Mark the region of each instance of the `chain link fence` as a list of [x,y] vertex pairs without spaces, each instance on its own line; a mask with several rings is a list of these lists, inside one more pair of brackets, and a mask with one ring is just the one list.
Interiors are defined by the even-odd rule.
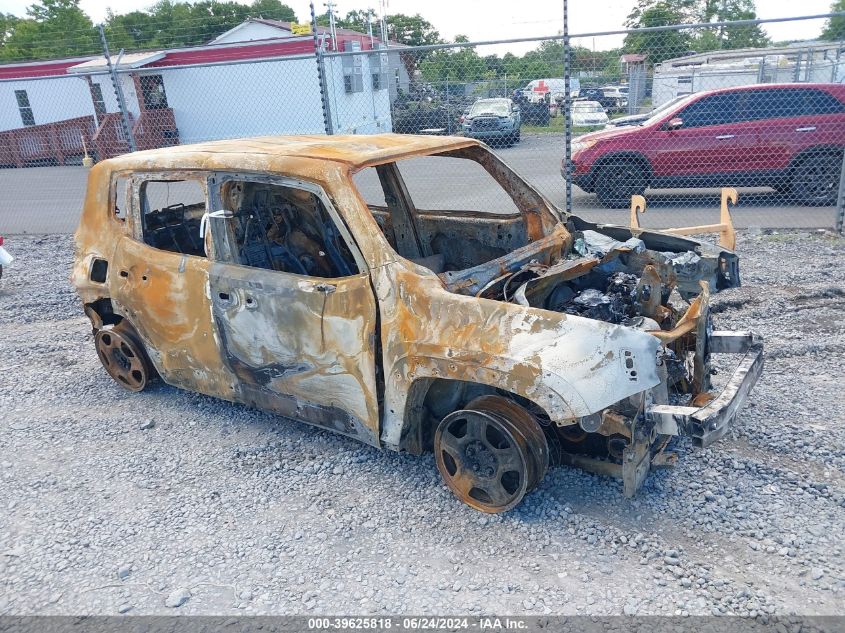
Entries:
[[[0,184],[7,193],[0,208],[0,232],[66,232],[74,229],[85,191],[84,155],[98,161],[128,151],[247,136],[289,134],[362,135],[384,133],[469,136],[484,141],[554,203],[593,221],[627,223],[631,195],[644,194],[649,206],[641,224],[658,228],[711,223],[718,215],[721,187],[739,188],[734,220],[739,227],[786,228],[841,228],[845,183],[845,41],[762,46],[758,22],[708,25],[685,25],[609,33],[419,47],[387,46],[364,34],[333,36],[325,28],[306,38],[249,42],[61,60],[61,69],[40,77],[46,63],[24,65],[28,75],[12,77],[0,67]],[[420,208],[497,209],[489,183],[454,173],[447,161],[421,161],[404,174]],[[573,139],[567,153],[567,129]]]

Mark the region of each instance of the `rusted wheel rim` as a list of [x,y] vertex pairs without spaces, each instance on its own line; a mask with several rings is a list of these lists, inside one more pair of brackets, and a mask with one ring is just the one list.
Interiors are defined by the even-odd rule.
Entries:
[[530,455],[514,433],[515,429],[505,420],[498,416],[481,411],[461,410],[453,413],[442,420],[436,431],[434,444],[437,466],[446,484],[458,498],[468,505],[483,512],[494,513],[507,511],[519,503],[528,490]]
[[467,409],[479,410],[498,417],[511,425],[514,435],[519,443],[530,457],[528,465],[528,479],[527,492],[533,489],[545,475],[549,465],[549,452],[548,443],[536,415],[511,399],[498,395],[485,395],[474,399],[467,405]]
[[149,375],[148,369],[144,360],[143,351],[130,337],[115,329],[97,331],[95,338],[95,343],[98,355],[105,369],[118,384],[131,391],[136,392],[143,390],[148,381]]

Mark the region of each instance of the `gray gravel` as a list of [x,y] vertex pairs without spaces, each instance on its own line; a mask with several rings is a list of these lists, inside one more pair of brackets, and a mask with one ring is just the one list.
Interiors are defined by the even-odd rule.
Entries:
[[703,614],[732,613],[765,618],[773,614],[843,614],[845,601],[845,418],[842,410],[845,368],[845,241],[827,233],[742,234],[739,244],[744,287],[715,296],[717,328],[754,328],[767,338],[766,370],[732,436],[703,451],[679,441],[680,463],[673,469],[653,472],[637,499],[626,500],[617,481],[566,468],[554,469],[518,509],[502,516],[484,516],[458,503],[440,482],[432,459],[381,452],[350,440],[240,406],[158,385],[141,394],[129,394],[110,381],[96,358],[89,326],[68,283],[70,236],[12,236],[6,245],[17,257],[0,284],[0,614],[295,613]]

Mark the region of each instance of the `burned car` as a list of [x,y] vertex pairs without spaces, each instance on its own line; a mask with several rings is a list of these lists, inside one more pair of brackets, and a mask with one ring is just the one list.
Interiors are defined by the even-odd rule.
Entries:
[[[728,249],[666,233],[591,223],[560,211],[480,142],[468,138],[390,135],[273,137],[222,141],[139,152],[103,161],[92,168],[79,229],[72,278],[93,328],[96,351],[107,372],[123,387],[139,392],[156,377],[173,386],[245,404],[341,433],[373,446],[419,454],[431,450],[446,486],[462,501],[485,513],[512,509],[556,464],[570,464],[622,478],[624,495],[633,496],[652,467],[672,462],[667,443],[678,434],[706,447],[725,434],[762,369],[762,345],[754,333],[713,331],[708,305],[711,293],[740,285],[738,257]],[[405,163],[416,157],[470,164],[485,174],[512,204],[514,212],[423,209],[407,185]],[[713,354],[735,354],[735,369],[718,390],[711,386]],[[356,179],[364,172],[371,174],[382,204],[366,201]],[[452,202],[462,193],[441,187]]]

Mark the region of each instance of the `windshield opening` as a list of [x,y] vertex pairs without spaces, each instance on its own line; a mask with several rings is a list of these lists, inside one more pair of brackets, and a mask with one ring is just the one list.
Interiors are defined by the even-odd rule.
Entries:
[[554,231],[560,220],[548,201],[485,148],[474,146],[430,155],[415,156],[363,169],[353,175],[353,181],[391,247],[400,255],[439,274],[468,269],[495,260],[544,238]]
[[469,115],[470,117],[488,114],[491,114],[497,116],[509,116],[509,109],[507,101],[501,100],[496,101],[481,101],[477,102],[471,107]]

